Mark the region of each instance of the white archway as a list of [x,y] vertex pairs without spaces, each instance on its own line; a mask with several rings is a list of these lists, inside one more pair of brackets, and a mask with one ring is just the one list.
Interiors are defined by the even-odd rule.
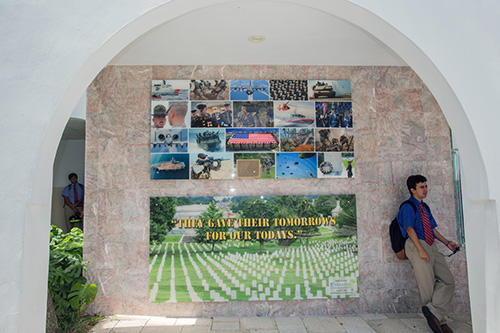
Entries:
[[[117,31],[106,31],[110,36],[102,46],[92,45],[97,51],[88,58],[78,72],[72,79],[51,117],[41,143],[36,164],[33,168],[34,173],[29,204],[25,210],[24,240],[21,279],[21,295],[19,315],[19,331],[35,331],[40,330],[44,307],[43,300],[45,296],[44,285],[46,281],[43,274],[34,284],[33,277],[40,276],[40,272],[46,272],[47,252],[46,238],[38,235],[47,233],[44,224],[49,219],[50,209],[50,177],[45,177],[52,171],[52,165],[60,136],[72,110],[87,87],[93,79],[109,62],[118,52],[144,33],[162,23],[203,7],[212,6],[229,2],[229,0],[199,0],[185,1],[177,0],[158,5],[151,3],[148,12],[131,17],[131,22]],[[298,0],[288,2],[316,9],[342,18],[368,32],[392,49],[411,66],[427,85],[436,98],[453,130],[462,154],[469,157],[464,160],[464,189],[469,198],[489,198],[489,192],[485,166],[472,128],[465,112],[453,90],[440,72],[429,59],[412,41],[374,14],[348,1],[335,1],[321,0],[305,2]],[[486,318],[486,288],[476,274],[471,276],[471,299],[473,310],[475,329],[481,331],[486,327],[483,323],[493,318]],[[486,259],[482,256],[483,246],[477,240],[474,229],[468,226],[468,256],[477,260],[469,260],[469,271],[485,272],[484,262],[477,258]],[[476,204],[465,202],[466,221],[472,221],[471,214],[481,212],[482,202]],[[484,216],[484,218],[496,225],[496,216]],[[37,313],[36,320],[28,320],[33,314]],[[490,207],[486,212],[494,214]],[[120,6],[112,4],[108,7]]]

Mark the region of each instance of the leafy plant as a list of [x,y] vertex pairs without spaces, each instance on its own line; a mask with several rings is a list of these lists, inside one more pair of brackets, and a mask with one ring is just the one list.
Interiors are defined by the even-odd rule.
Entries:
[[89,304],[95,299],[97,292],[97,286],[94,284],[87,285],[87,280],[82,274],[87,267],[87,262],[83,260],[83,235],[81,230],[75,227],[68,233],[64,235],[63,231],[55,226],[51,226],[50,243],[48,287],[53,301],[56,314],[58,318],[59,330],[63,332],[72,332],[71,327],[76,326],[80,319],[85,306]]

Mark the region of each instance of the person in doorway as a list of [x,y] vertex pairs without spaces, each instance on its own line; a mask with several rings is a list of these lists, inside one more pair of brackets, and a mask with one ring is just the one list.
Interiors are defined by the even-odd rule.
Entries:
[[440,234],[436,228],[437,224],[427,204],[423,202],[428,193],[427,180],[423,175],[412,175],[407,180],[407,187],[411,195],[409,200],[416,206],[415,211],[410,203],[402,205],[397,217],[403,237],[409,237],[405,244],[405,252],[413,268],[423,306],[422,311],[432,332],[443,333],[453,332],[446,322],[446,316],[451,307],[455,286],[454,278],[443,256],[436,245],[436,239],[442,243],[452,251],[456,252],[460,249],[457,243],[450,241]]
[[[73,227],[79,227],[83,232],[83,219],[84,197],[84,186],[78,182],[78,177],[76,173],[71,173],[67,176],[71,183],[63,189],[62,195],[64,199],[64,205],[66,224],[70,232]],[[78,221],[76,222],[69,222],[72,221]]]

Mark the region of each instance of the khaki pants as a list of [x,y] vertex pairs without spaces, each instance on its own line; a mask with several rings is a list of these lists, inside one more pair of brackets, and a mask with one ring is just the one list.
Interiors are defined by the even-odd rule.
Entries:
[[[65,213],[65,217],[66,221],[65,222],[69,232],[71,229],[75,227],[80,228],[83,232],[83,222],[70,223],[68,218],[76,214],[75,213],[68,205],[65,205],[64,208]],[[83,206],[78,206],[77,208],[81,211],[83,211]]]
[[405,252],[413,268],[423,305],[427,306],[434,316],[443,323],[444,317],[450,310],[454,294],[455,284],[454,278],[443,256],[439,251],[435,241],[431,247],[423,240],[419,240],[425,250],[430,258],[430,262],[420,258],[417,248],[409,238],[405,245]]

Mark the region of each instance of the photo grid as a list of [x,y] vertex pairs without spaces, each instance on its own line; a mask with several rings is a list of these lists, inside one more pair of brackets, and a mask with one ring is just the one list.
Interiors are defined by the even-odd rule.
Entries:
[[353,178],[355,174],[353,117],[350,81],[322,80],[153,80],[151,91],[151,111],[150,179],[157,180],[265,178],[270,179],[299,178]]

